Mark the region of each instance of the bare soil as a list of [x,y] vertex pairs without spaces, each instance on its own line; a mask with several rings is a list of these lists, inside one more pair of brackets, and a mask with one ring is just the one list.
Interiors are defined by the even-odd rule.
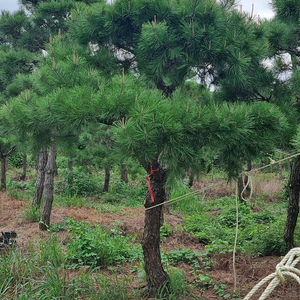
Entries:
[[[101,214],[97,210],[87,207],[78,208],[72,207],[70,208],[54,208],[51,217],[52,224],[61,222],[66,218],[71,217],[75,220],[84,220],[109,227],[114,224],[119,226],[125,232],[123,233],[133,235],[138,233],[137,242],[141,242],[144,223],[144,208],[135,209],[123,208],[122,213],[106,214]],[[45,233],[40,231],[37,223],[25,221],[22,212],[25,206],[25,202],[17,200],[9,199],[5,193],[0,193],[0,231],[14,231],[18,233],[17,243],[18,247],[28,247],[28,241],[36,237],[45,237]],[[237,254],[236,258],[237,292],[242,298],[262,279],[275,271],[276,265],[280,262],[281,257],[273,256],[256,258],[254,259]],[[160,245],[166,252],[177,249],[188,249],[194,251],[204,251],[204,245],[199,243],[196,239],[188,235],[186,232],[177,229],[182,227],[182,220],[180,216],[172,214],[168,214],[164,216],[166,222],[173,229],[173,233]],[[212,257],[213,263],[211,270],[204,270],[203,274],[207,274],[215,283],[222,284],[226,284],[229,288],[225,291],[232,294],[234,281],[233,274],[233,261],[232,254],[222,254]],[[300,285],[293,280],[288,280],[285,284],[281,283],[267,299],[273,299],[300,300]],[[198,299],[212,300],[213,299],[224,299],[215,292],[212,287],[191,287],[193,295]],[[192,267],[184,263],[176,266],[184,271],[188,283],[193,283],[195,278],[190,272]],[[130,275],[132,265],[125,266],[119,270],[118,276]],[[220,188],[216,196],[226,196],[226,192]],[[262,290],[250,299],[258,299],[262,292]],[[109,270],[103,269],[104,274],[109,274]],[[60,236],[67,232],[59,232]],[[187,297],[187,300],[195,298]]]

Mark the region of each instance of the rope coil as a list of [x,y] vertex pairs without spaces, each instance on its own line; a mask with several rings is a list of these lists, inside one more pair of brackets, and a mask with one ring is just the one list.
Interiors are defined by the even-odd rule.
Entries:
[[255,286],[253,288],[246,296],[243,300],[249,300],[256,292],[260,288],[266,283],[271,280],[271,281],[266,288],[258,300],[262,300],[266,299],[280,282],[286,282],[286,277],[293,277],[300,285],[300,270],[294,267],[300,262],[300,248],[292,248],[286,255],[279,264],[277,264],[275,272],[269,275],[263,279]]

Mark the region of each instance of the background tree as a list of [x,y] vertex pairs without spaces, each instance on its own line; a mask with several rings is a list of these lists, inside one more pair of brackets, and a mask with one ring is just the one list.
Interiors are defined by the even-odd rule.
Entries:
[[[291,135],[295,133],[296,128],[299,123],[299,107],[298,103],[299,87],[299,63],[300,53],[298,49],[299,45],[299,16],[300,6],[298,2],[286,0],[275,0],[271,3],[276,14],[274,19],[268,23],[268,35],[269,41],[272,46],[274,61],[274,68],[277,72],[281,82],[276,89],[278,90],[286,94],[281,99],[281,106],[285,108],[290,121],[292,130],[289,137],[291,141]],[[292,169],[289,180],[289,204],[286,224],[283,236],[288,249],[294,247],[293,237],[299,211],[299,180],[300,166],[297,158]],[[285,104],[282,103],[284,98]]]

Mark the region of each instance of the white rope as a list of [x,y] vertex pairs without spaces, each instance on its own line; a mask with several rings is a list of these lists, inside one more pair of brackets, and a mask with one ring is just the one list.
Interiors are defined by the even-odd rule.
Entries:
[[236,267],[236,255],[237,243],[238,237],[239,221],[239,217],[238,200],[238,183],[236,180],[236,193],[235,197],[236,211],[236,228],[235,237],[233,253],[233,267],[234,285],[234,291],[236,291],[237,284]]
[[182,200],[184,200],[190,197],[203,194],[203,196],[201,202],[204,200],[206,191],[223,184],[226,183],[226,180],[221,180],[221,181],[209,186],[196,191],[187,193],[183,195],[172,199],[152,206],[147,208],[145,208],[145,210],[149,210],[166,204],[172,204]]
[[280,282],[285,282],[287,276],[294,278],[300,285],[300,270],[294,267],[300,262],[300,248],[292,248],[286,255],[282,260],[276,267],[276,271],[263,279],[247,294],[244,300],[248,300],[254,295],[256,291],[260,288],[266,283],[271,280],[271,281],[266,288],[258,300],[262,300],[266,299]]
[[[253,190],[253,186],[251,174],[250,174],[246,171],[244,172],[240,175],[242,177],[243,183],[244,186],[242,191],[240,195],[242,199],[242,200],[246,202],[252,198]],[[248,199],[244,198],[244,196],[243,196],[245,192],[249,185],[250,189],[250,194]],[[247,182],[246,184],[244,183],[243,174],[246,176],[247,176]]]

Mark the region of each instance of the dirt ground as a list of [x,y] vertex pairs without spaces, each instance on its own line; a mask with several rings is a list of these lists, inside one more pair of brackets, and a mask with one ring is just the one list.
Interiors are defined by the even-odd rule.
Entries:
[[[71,217],[75,220],[85,220],[109,227],[113,224],[117,224],[127,234],[138,234],[137,241],[141,241],[144,223],[144,208],[134,209],[124,208],[122,213],[106,214],[101,214],[94,209],[88,207],[76,208],[54,208],[51,217],[51,223],[57,223],[61,222],[66,218]],[[18,247],[28,247],[28,241],[37,236],[41,237],[46,236],[44,232],[39,231],[37,223],[32,223],[24,220],[22,213],[25,205],[23,201],[9,199],[5,193],[0,193],[0,231],[15,231],[18,235],[17,241]],[[275,271],[276,265],[280,262],[281,257],[272,256],[253,259],[237,254],[236,260],[237,291],[242,298],[262,279]],[[174,230],[182,225],[182,219],[178,216],[171,214],[165,216],[166,223],[173,229],[173,233],[162,243],[161,247],[167,252],[172,250],[185,248],[191,250],[200,252],[204,250],[204,246],[183,231]],[[213,281],[228,286],[227,292],[233,294],[233,261],[232,254],[214,256],[212,269],[206,272]],[[300,300],[300,285],[294,280],[289,280],[284,284],[280,284],[267,299],[296,300]],[[206,289],[192,288],[193,294],[199,299],[211,300],[214,299],[224,299],[216,294],[211,288]],[[192,283],[194,278],[190,273],[191,267],[186,264],[181,264],[176,266],[183,269],[188,283]],[[258,299],[263,290],[257,293],[251,299],[255,300]],[[126,273],[126,267],[123,272]]]

